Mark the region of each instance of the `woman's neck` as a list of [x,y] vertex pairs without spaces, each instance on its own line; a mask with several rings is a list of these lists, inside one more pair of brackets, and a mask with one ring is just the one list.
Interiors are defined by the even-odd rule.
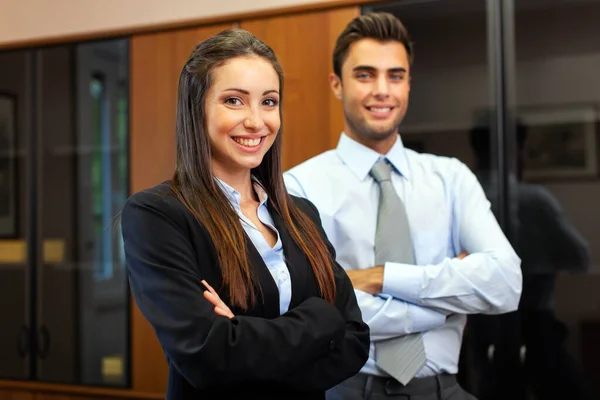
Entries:
[[251,176],[250,170],[242,171],[235,173],[227,173],[223,171],[216,170],[212,173],[217,177],[237,191],[240,195],[240,202],[243,203],[247,201],[257,201],[257,196],[254,190],[252,181]]

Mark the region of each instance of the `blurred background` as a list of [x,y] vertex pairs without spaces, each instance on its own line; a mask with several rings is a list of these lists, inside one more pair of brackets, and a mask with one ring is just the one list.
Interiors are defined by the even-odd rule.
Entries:
[[522,260],[524,287],[519,310],[503,316],[470,316],[461,355],[461,384],[480,399],[600,399],[600,167],[598,162],[600,118],[600,0],[401,0],[392,2],[344,0],[280,0],[205,2],[182,0],[170,4],[158,0],[90,3],[76,1],[0,0],[0,400],[57,400],[126,398],[161,399],[167,384],[166,362],[154,333],[130,299],[117,214],[130,194],[170,178],[174,165],[175,101],[179,72],[196,43],[226,28],[239,27],[249,30],[272,46],[283,64],[286,82],[284,105],[284,165],[286,169],[335,146],[343,126],[342,110],[327,84],[335,38],[353,17],[373,10],[396,14],[406,25],[415,44],[410,106],[400,131],[406,146],[419,151],[457,158],[466,163],[480,180],[500,223]]

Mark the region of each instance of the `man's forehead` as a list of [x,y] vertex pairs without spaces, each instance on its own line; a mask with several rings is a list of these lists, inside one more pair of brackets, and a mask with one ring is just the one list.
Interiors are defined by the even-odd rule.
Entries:
[[366,66],[374,68],[372,69],[384,70],[402,68],[408,70],[408,56],[405,48],[403,44],[397,41],[380,42],[372,39],[363,39],[352,44],[349,49],[346,64],[352,69],[358,66]]

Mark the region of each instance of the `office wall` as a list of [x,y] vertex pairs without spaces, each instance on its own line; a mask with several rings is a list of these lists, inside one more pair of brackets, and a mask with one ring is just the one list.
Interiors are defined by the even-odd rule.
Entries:
[[169,2],[162,0],[105,0],[100,2],[73,0],[56,0],[50,1],[28,0],[0,0],[0,47],[11,43],[32,41],[57,37],[84,36],[98,32],[136,30],[140,28],[166,24],[178,24],[190,21],[236,14],[257,12],[273,9],[307,6],[322,3],[348,3],[348,1],[339,0],[225,0],[216,2],[204,0],[176,0]]

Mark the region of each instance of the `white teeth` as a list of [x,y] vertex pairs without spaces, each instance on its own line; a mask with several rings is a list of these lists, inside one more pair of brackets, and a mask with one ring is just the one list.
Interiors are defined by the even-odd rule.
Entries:
[[382,108],[372,107],[370,108],[372,111],[379,112],[388,112],[392,109],[390,107]]
[[260,138],[252,139],[243,138],[235,137],[237,138],[233,138],[236,142],[244,146],[249,147],[254,147],[259,145],[261,140]]

